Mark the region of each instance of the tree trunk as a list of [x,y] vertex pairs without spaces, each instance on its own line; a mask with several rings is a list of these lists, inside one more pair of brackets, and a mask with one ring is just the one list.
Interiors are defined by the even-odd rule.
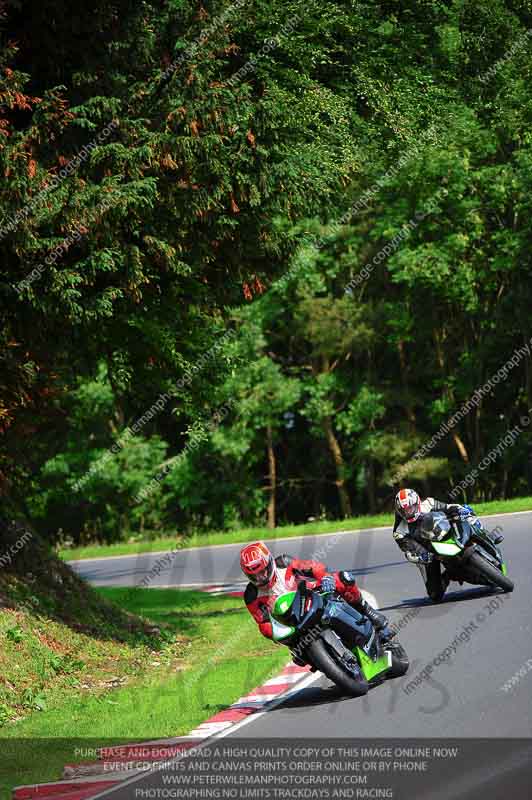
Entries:
[[412,402],[409,388],[408,373],[408,367],[403,340],[399,340],[397,345],[400,364],[400,378],[403,391],[406,415],[409,423],[411,433],[414,433],[416,428],[416,417]]
[[482,397],[475,409],[474,416],[474,451],[475,453],[474,460],[477,464],[480,458],[481,448],[481,427],[480,420],[481,422],[482,402]]
[[[525,382],[527,402],[528,408],[532,407],[532,359],[527,355],[524,359]],[[525,346],[528,346],[529,340],[527,336],[523,335],[524,341]]]
[[[443,379],[447,374],[444,345],[445,339],[445,330],[434,329],[433,333],[434,337],[436,357]],[[455,428],[452,433],[452,437],[461,458],[467,464],[470,460],[468,450],[462,438]],[[447,387],[445,390],[449,398],[451,404],[454,408],[455,402],[454,392]]]
[[453,433],[453,438],[459,453],[462,459],[465,463],[469,463],[469,455],[466,447],[463,441],[459,435],[455,430]]
[[376,509],[375,474],[375,469],[373,460],[370,460],[367,464],[367,484],[366,486],[369,512],[372,514],[375,513]]
[[273,436],[271,426],[267,426],[267,442],[268,464],[269,488],[269,499],[267,513],[267,526],[270,530],[276,527],[276,462],[275,453],[273,445]]
[[504,464],[503,471],[503,476],[501,490],[502,499],[506,499],[507,495],[507,490],[509,474],[508,466]]
[[338,490],[341,512],[344,518],[352,516],[350,499],[345,485],[344,472],[344,466],[345,464],[339,443],[334,433],[332,425],[332,421],[330,417],[326,417],[322,422],[327,441],[330,450],[335,464],[336,474],[336,479],[335,483]]

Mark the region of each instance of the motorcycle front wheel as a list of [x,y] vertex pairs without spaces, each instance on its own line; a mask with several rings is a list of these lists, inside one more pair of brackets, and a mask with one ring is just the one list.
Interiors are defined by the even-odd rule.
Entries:
[[512,580],[505,575],[496,567],[479,553],[475,551],[469,559],[468,566],[475,570],[491,584],[501,589],[506,592],[512,592],[514,589],[514,584]]
[[312,664],[335,684],[347,693],[353,696],[360,696],[365,695],[368,691],[369,685],[365,678],[361,676],[358,680],[336,660],[333,655],[327,648],[324,642],[318,638],[307,649],[308,657]]

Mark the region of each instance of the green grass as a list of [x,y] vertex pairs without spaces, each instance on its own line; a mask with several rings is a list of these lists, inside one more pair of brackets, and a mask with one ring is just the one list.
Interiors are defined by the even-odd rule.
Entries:
[[[109,545],[93,545],[61,550],[58,555],[66,560],[84,559],[173,550],[176,546],[185,547],[198,547],[222,544],[241,543],[258,539],[271,540],[334,532],[340,530],[349,530],[354,531],[368,528],[392,525],[394,515],[385,513],[371,516],[364,516],[342,520],[331,520],[313,522],[299,525],[290,525],[278,527],[273,531],[263,527],[248,528],[231,531],[196,534],[187,538],[175,536],[165,536],[148,540],[120,543]],[[476,511],[481,515],[532,510],[532,497],[522,497],[513,499],[478,503],[471,501]]]
[[[27,716],[0,728],[0,797],[7,798],[13,785],[58,780],[64,764],[86,760],[75,753],[75,747],[91,747],[186,734],[197,725],[279,671],[288,660],[288,650],[263,638],[240,598],[216,597],[197,592],[159,589],[103,589],[99,592],[107,599],[159,625],[165,631],[164,642],[157,647],[149,646],[145,640],[125,644],[77,633],[52,620],[25,618],[18,612],[0,612],[1,672],[3,682],[17,683],[19,689],[33,687],[44,707],[26,708]],[[45,665],[59,648],[70,653],[72,661],[68,670],[52,674]],[[113,677],[128,679],[124,685],[112,684]],[[22,634],[5,634],[16,625]]]

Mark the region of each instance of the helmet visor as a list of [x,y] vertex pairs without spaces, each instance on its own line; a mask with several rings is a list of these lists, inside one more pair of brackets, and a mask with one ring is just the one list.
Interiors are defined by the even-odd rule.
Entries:
[[275,566],[274,562],[272,558],[266,567],[257,571],[256,570],[253,574],[249,574],[249,580],[258,586],[262,586],[267,585],[270,581],[272,577]]
[[419,502],[415,502],[402,507],[406,521],[410,523],[416,521],[419,517],[421,512],[420,511]]

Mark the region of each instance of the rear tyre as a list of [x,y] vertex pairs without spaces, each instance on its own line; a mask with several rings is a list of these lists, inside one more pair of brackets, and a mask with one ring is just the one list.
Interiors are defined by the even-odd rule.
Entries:
[[387,645],[385,649],[390,651],[392,658],[392,665],[386,677],[389,678],[394,678],[403,676],[408,671],[410,663],[406,652],[399,642],[394,642]]
[[468,566],[475,570],[491,584],[501,589],[505,592],[512,592],[514,589],[514,584],[512,580],[505,575],[496,567],[492,563],[488,561],[478,552],[474,552],[469,559]]
[[314,666],[334,683],[347,693],[353,696],[361,696],[367,694],[369,687],[369,683],[361,676],[359,680],[353,676],[339,664],[328,650],[324,642],[318,638],[308,647],[307,651],[309,659]]
[[438,604],[443,600],[449,581],[441,571],[441,563],[439,560],[435,560],[426,567],[426,587],[428,595],[434,604]]

